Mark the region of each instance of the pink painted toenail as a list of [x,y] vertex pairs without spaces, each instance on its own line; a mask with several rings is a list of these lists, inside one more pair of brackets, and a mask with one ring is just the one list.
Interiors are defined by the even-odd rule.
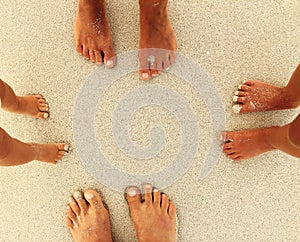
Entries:
[[91,193],[87,193],[83,195],[85,196],[85,198],[89,200],[93,198],[95,196]]
[[223,134],[222,134],[220,135],[219,136],[219,141],[223,144],[225,142],[225,138]]
[[239,114],[242,108],[240,105],[234,105],[233,108],[233,112],[237,114]]
[[50,116],[49,115],[48,113],[44,113],[43,117],[46,119]]
[[234,102],[237,102],[238,100],[238,96],[234,96],[233,99]]
[[142,73],[142,78],[145,79],[149,78],[149,74],[147,73]]
[[106,66],[109,68],[113,67],[114,62],[112,60],[108,60],[106,63]]
[[133,197],[137,195],[137,192],[135,188],[129,188],[127,192],[127,194],[131,197]]
[[148,184],[145,184],[144,187],[144,189],[148,191],[151,190],[152,190],[152,185]]
[[77,200],[80,198],[82,198],[82,196],[80,192],[78,191],[77,190],[74,194],[74,198]]

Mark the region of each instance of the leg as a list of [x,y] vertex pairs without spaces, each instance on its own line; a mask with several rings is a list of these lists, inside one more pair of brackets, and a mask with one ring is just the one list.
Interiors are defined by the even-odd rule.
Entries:
[[75,192],[73,196],[69,200],[69,204],[67,208],[66,224],[70,231],[75,242],[112,242],[109,213],[103,204],[101,198],[97,192],[93,190],[89,190],[84,193],[84,198],[80,192]]
[[234,132],[226,132],[222,134],[222,140],[225,144],[223,146],[223,150],[226,155],[233,160],[238,161],[245,160],[256,156],[266,152],[278,149],[292,156],[300,158],[300,115],[290,124],[286,125],[282,127],[274,127],[258,129],[244,131]]
[[162,193],[156,189],[153,189],[151,185],[148,184],[144,186],[144,201],[142,201],[141,194],[140,190],[135,187],[131,187],[127,189],[126,194],[126,199],[128,203],[130,210],[130,214],[134,224],[137,236],[139,242],[151,241],[170,242],[176,242],[176,209],[174,203],[170,201],[167,195]]
[[235,113],[255,112],[262,111],[269,111],[274,110],[295,108],[300,105],[300,65],[298,65],[289,82],[287,86],[283,88],[278,87],[259,81],[247,81],[243,83],[235,94],[233,101],[237,104],[232,107]]
[[106,5],[105,0],[79,0],[77,16],[76,18],[74,34],[77,52],[82,55],[86,58],[99,65],[105,63],[106,67],[111,68],[115,65],[116,60],[115,53],[113,49],[113,45],[108,20],[106,14]]
[[0,79],[0,95],[1,105],[4,110],[15,113],[22,114],[33,117],[43,119],[47,119],[49,116],[48,110],[49,111],[48,105],[45,100],[41,95],[16,96],[14,92],[11,87]]
[[175,62],[177,45],[175,34],[172,26],[168,16],[168,11],[167,6],[168,4],[168,0],[139,0],[140,10],[140,31],[139,56],[140,68],[139,75],[142,80],[147,80],[160,74],[162,70],[167,69]]
[[15,166],[25,164],[31,161],[36,160],[51,163],[55,163],[63,157],[66,152],[68,148],[65,144],[30,144],[24,143],[13,138],[7,134],[4,130],[0,128],[0,166]]

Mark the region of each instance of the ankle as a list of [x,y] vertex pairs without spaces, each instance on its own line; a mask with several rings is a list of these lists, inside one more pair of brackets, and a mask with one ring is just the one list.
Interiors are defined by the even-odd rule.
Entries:
[[153,14],[167,11],[168,1],[169,0],[139,0],[140,10],[142,12],[147,15],[149,14],[153,15]]
[[288,137],[289,125],[284,125],[286,126],[276,126],[270,127],[266,133],[266,139],[269,144],[273,149],[277,149],[281,150],[283,144],[284,144],[288,141]]
[[290,108],[296,108],[300,106],[300,97],[299,93],[296,92],[298,91],[293,89],[288,86],[287,86],[283,88],[282,87],[282,91],[285,97],[286,95],[287,99],[287,100],[289,103]]
[[31,154],[32,160],[36,160],[41,161],[40,156],[41,152],[41,148],[39,144],[35,143],[29,143],[27,144],[29,147],[30,152],[29,153]]
[[106,1],[104,0],[80,0],[78,6],[79,6],[78,10],[81,11],[81,10],[90,9],[99,13],[105,13],[106,7]]

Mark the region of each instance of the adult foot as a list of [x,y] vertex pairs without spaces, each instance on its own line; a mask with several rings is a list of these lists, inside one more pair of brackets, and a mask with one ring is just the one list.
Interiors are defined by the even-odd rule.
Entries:
[[114,50],[107,16],[106,15],[106,7],[105,0],[79,0],[78,10],[75,25],[74,35],[76,44],[76,49],[78,53],[82,55],[86,58],[99,65],[105,63],[106,67],[111,68],[115,65],[116,59]]
[[254,112],[267,111],[295,108],[298,104],[295,103],[286,88],[282,88],[259,81],[246,81],[241,85],[232,100],[237,104],[233,106],[234,113],[239,113]]
[[140,0],[140,32],[139,55],[140,68],[139,75],[142,80],[148,80],[152,77],[158,76],[162,71],[162,70],[167,69],[175,62],[177,45],[175,34],[172,26],[168,16],[168,8],[167,10],[168,0]]
[[[29,116],[36,118],[43,119],[47,119],[49,116],[49,109],[48,105],[42,95],[27,95],[25,96],[18,96],[17,99],[17,104],[14,109],[9,109],[8,111]],[[2,106],[4,107],[2,108],[6,110],[6,106]]]
[[73,196],[70,198],[68,207],[67,208],[66,224],[70,231],[75,242],[112,242],[109,214],[107,210],[103,205],[101,198],[97,192],[93,190],[89,190],[84,193],[84,198],[80,192],[75,192]]
[[162,194],[159,190],[155,189],[150,185],[144,185],[144,198],[142,201],[141,193],[139,189],[135,187],[131,187],[126,190],[126,199],[128,203],[130,210],[131,217],[133,221],[135,228],[137,236],[139,242],[152,242],[156,241],[165,242],[172,242],[176,241],[176,209],[174,203],[170,201],[166,194]]
[[222,148],[225,154],[231,159],[235,161],[239,161],[248,159],[256,156],[261,154],[275,149],[270,140],[273,131],[279,127],[273,127],[271,128],[255,129],[251,130],[232,132],[226,132],[222,133],[221,138],[222,142],[224,143]]
[[63,156],[67,153],[69,149],[68,145],[62,143],[60,144],[54,143],[52,144],[31,144],[31,146],[35,149],[37,154],[36,159],[36,160],[54,164],[61,160]]

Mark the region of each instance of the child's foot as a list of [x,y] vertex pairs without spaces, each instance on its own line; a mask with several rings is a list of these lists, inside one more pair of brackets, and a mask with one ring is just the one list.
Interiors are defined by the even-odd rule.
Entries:
[[36,118],[43,119],[47,119],[49,116],[49,109],[48,105],[42,95],[26,95],[28,96],[23,96],[17,97],[18,102],[18,106],[16,110],[14,110],[14,112]]
[[77,52],[81,54],[86,58],[99,65],[105,63],[106,67],[111,68],[115,65],[116,60],[115,53],[113,49],[113,45],[108,20],[106,14],[106,9],[105,0],[79,0],[78,11],[75,24],[74,37],[75,37],[76,47]]
[[259,155],[261,154],[275,149],[271,143],[269,139],[272,133],[278,127],[274,127],[270,128],[256,129],[251,130],[232,132],[225,132],[221,135],[221,139],[223,143],[223,150],[226,155],[231,159],[237,161],[245,160]]
[[297,106],[293,99],[286,89],[287,88],[282,88],[259,81],[246,81],[241,85],[232,100],[237,104],[233,106],[234,113],[239,113],[254,112],[267,111],[295,108]]
[[75,192],[73,197],[71,197],[67,209],[66,224],[70,231],[75,242],[112,242],[109,213],[106,208],[105,208],[99,195],[95,190],[89,190],[84,193],[84,199],[80,192]]
[[140,68],[139,75],[142,80],[148,80],[152,77],[158,76],[164,69],[168,69],[175,61],[176,56],[175,52],[177,48],[177,44],[175,34],[172,26],[168,16],[168,11],[167,7],[168,1],[166,0],[140,0],[140,31],[139,56]]
[[67,153],[69,148],[68,145],[62,143],[60,144],[52,143],[54,144],[35,144],[31,144],[31,146],[36,149],[37,155],[35,159],[39,161],[50,163],[52,163],[54,164],[61,160],[63,156]]
[[128,203],[130,210],[131,217],[134,223],[138,241],[142,242],[146,241],[175,242],[176,240],[176,209],[174,203],[170,201],[167,195],[162,193],[156,189],[153,189],[151,185],[144,185],[144,201],[142,201],[141,194],[140,190],[135,187],[131,187],[127,189],[126,194],[126,199]]

